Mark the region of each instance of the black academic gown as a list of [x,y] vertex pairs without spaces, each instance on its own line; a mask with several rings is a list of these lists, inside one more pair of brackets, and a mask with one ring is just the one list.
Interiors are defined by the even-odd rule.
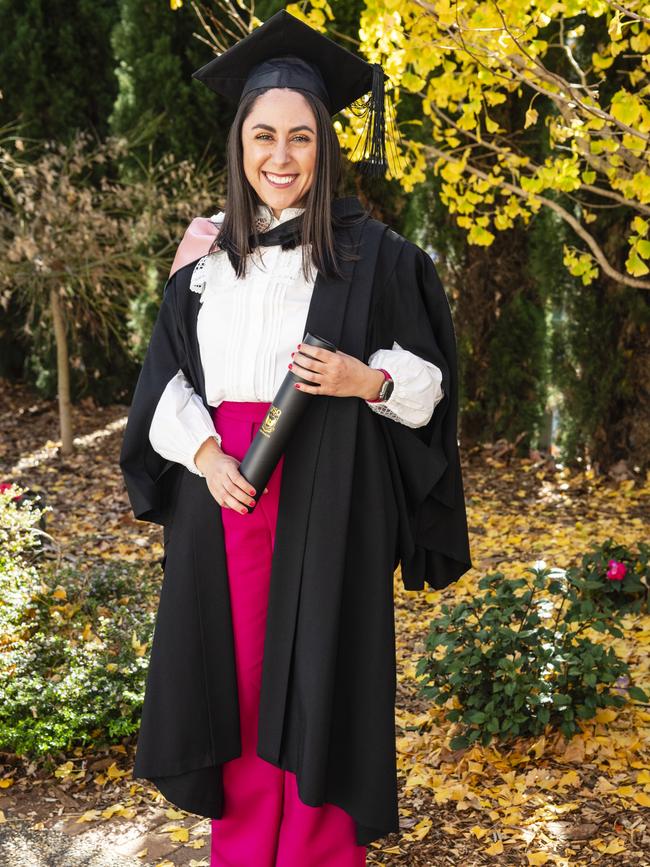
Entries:
[[[394,342],[441,367],[444,395],[427,426],[414,429],[373,412],[360,397],[314,396],[285,452],[269,594],[259,717],[258,756],[297,775],[300,798],[308,805],[336,804],[354,817],[358,846],[399,830],[394,719],[396,684],[393,573],[399,563],[406,589],[443,588],[471,568],[457,438],[458,387],[455,336],[448,301],[431,259],[422,249],[365,214],[355,196],[334,201],[338,214],[361,221],[336,230],[346,243],[359,243],[360,260],[344,264],[345,279],[316,278],[305,330],[332,341],[338,348],[365,361],[379,347],[391,348]],[[151,780],[172,804],[203,817],[220,818],[224,807],[221,765],[240,755],[238,700],[221,509],[201,477],[155,453],[147,437],[154,411],[166,384],[180,367],[208,407],[196,331],[200,296],[188,288],[195,263],[189,263],[169,278],[130,411],[119,460],[135,517],[164,526],[164,570],[133,776]]]

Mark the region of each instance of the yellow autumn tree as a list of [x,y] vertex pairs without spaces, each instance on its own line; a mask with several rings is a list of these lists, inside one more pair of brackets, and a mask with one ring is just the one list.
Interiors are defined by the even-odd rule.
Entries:
[[[367,0],[360,21],[360,49],[369,61],[380,62],[389,76],[395,106],[406,91],[421,98],[422,118],[402,118],[401,161],[389,152],[390,169],[407,191],[423,181],[429,165],[441,179],[441,198],[473,244],[491,245],[496,232],[513,226],[515,219],[527,222],[541,207],[549,208],[571,227],[580,244],[564,246],[564,262],[570,271],[588,285],[601,270],[620,283],[639,288],[650,288],[648,261],[650,257],[650,107],[650,2],[634,0],[624,4],[602,0],[393,0]],[[625,271],[611,262],[590,229],[602,210],[622,206],[629,210]],[[307,9],[294,3],[286,8],[325,33],[331,24],[332,8],[318,0]],[[505,128],[499,124],[498,107],[516,99],[526,103],[520,128]],[[363,122],[349,112],[349,126],[340,129],[342,143],[352,149]],[[403,132],[415,124],[425,133],[408,139]]]
[[[612,279],[635,288],[650,289],[650,153],[648,147],[650,132],[650,1],[639,0],[463,0],[366,0],[360,21],[358,50],[371,62],[380,62],[390,78],[386,85],[396,109],[405,92],[421,99],[421,115],[414,118],[400,117],[400,143],[388,154],[390,175],[397,178],[407,193],[425,180],[428,166],[440,177],[442,199],[472,244],[490,246],[497,232],[513,227],[515,219],[526,223],[543,207],[549,208],[573,230],[579,245],[564,244],[564,264],[587,285],[601,270]],[[224,0],[191,0],[203,29],[198,37],[219,53],[263,22],[250,5],[246,21]],[[601,211],[622,206],[629,214],[624,271],[608,258],[593,229]],[[324,33],[334,29],[336,4],[313,0],[286,5],[287,11]],[[334,123],[343,146],[352,156],[364,123],[363,116],[348,109],[343,112],[348,124]],[[519,128],[499,124],[498,109],[515,101],[526,103]],[[172,9],[182,6],[182,0],[169,0]]]
[[[405,185],[420,181],[424,165],[430,162],[441,180],[443,200],[472,243],[490,245],[496,231],[510,228],[518,218],[526,222],[542,207],[550,208],[571,227],[580,245],[564,247],[564,264],[587,285],[600,269],[616,281],[639,288],[649,289],[650,230],[650,110],[648,106],[650,61],[650,3],[634,0],[623,4],[601,0],[447,0],[367,0],[360,24],[361,46],[368,59],[383,63],[393,85],[396,102],[405,91],[419,96],[431,138],[410,142],[410,167],[403,177]],[[624,206],[630,213],[624,271],[610,260],[590,229],[603,209]],[[504,129],[499,125],[498,106],[516,99],[526,102],[521,129]],[[546,157],[539,160],[541,142]]]

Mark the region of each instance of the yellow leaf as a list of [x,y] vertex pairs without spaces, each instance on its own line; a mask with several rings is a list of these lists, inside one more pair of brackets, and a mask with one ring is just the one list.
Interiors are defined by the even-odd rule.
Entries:
[[405,89],[411,92],[417,92],[424,88],[426,81],[420,77],[407,72],[402,76],[401,83]]
[[148,643],[148,642],[141,644],[138,640],[135,631],[132,634],[132,639],[131,644],[132,648],[135,652],[136,656],[144,656]]
[[524,128],[528,128],[536,123],[538,119],[538,114],[537,110],[533,108],[529,108],[526,112]]
[[618,854],[622,852],[626,851],[625,841],[621,838],[615,838],[610,841],[602,851],[606,854]]
[[12,778],[5,778],[1,780],[0,781],[0,788],[1,788],[5,789],[10,787],[13,783],[14,782]]
[[487,829],[482,828],[479,826],[474,826],[469,829],[471,834],[473,834],[477,839],[481,839],[488,833]]
[[595,718],[597,723],[605,724],[613,721],[617,718],[618,714],[616,711],[610,708],[601,708],[597,712]]
[[532,865],[532,867],[538,867],[538,865],[543,865],[547,863],[550,858],[550,854],[543,851],[538,851],[533,853],[527,853],[527,857],[528,865]]
[[118,804],[112,805],[108,807],[101,812],[102,817],[108,819],[112,818],[115,814],[119,814],[123,810],[125,809],[123,804],[119,803]]
[[617,10],[611,20],[608,26],[608,32],[613,41],[619,40],[622,35],[622,29],[621,22],[620,11]]
[[632,795],[633,800],[642,806],[646,807],[650,807],[650,795],[644,792],[639,792]]
[[120,779],[128,775],[129,771],[125,770],[120,770],[117,766],[115,762],[113,762],[106,772],[110,779]]
[[600,70],[604,70],[608,68],[612,65],[614,61],[614,57],[604,57],[597,53],[592,53],[592,61],[594,68]]
[[507,98],[505,94],[501,92],[489,91],[485,91],[483,95],[490,106],[493,106],[505,102]]
[[640,99],[636,94],[630,93],[622,89],[614,94],[611,103],[610,113],[617,119],[628,126],[633,126],[637,120],[641,112],[642,105]]
[[56,768],[55,772],[55,776],[62,778],[66,777],[73,771],[74,767],[73,763],[71,761],[67,761],[61,765]]
[[80,817],[76,819],[76,823],[79,823],[96,821],[99,815],[99,811],[95,809],[91,809],[83,813]]
[[193,841],[187,843],[187,847],[190,848],[198,849],[202,848],[205,844],[205,838],[198,838]]
[[493,233],[482,227],[477,225],[473,226],[468,235],[468,241],[470,243],[482,246],[488,246],[493,242],[495,237]]
[[498,855],[503,853],[504,849],[502,841],[498,840],[485,850],[486,854],[493,855]]
[[635,254],[631,253],[630,254],[625,262],[628,272],[635,276],[642,276],[649,273],[649,269],[640,257]]
[[461,161],[450,161],[445,164],[445,166],[441,169],[440,174],[444,179],[450,183],[455,183],[463,176],[464,166]]
[[174,830],[170,833],[170,839],[176,842],[181,842],[186,843],[189,839],[189,829],[180,827]]
[[432,821],[430,817],[426,817],[415,825],[412,830],[412,835],[418,840],[422,840],[428,834],[430,830],[432,825]]

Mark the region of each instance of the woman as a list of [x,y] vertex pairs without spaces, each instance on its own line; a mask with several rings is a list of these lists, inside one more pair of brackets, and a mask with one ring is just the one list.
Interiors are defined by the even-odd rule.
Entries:
[[[382,126],[383,74],[283,11],[194,75],[239,103],[228,144],[228,193],[225,210],[212,220],[194,220],[179,248],[133,399],[120,461],[135,516],[164,525],[164,574],[133,776],[152,779],[173,804],[213,819],[212,864],[242,867],[364,865],[366,844],[398,828],[394,735],[395,661],[392,591],[393,571],[399,563],[406,588],[443,587],[471,568],[456,432],[457,394],[455,342],[448,302],[429,256],[367,215],[354,197],[336,198],[340,156],[329,116],[372,87],[375,99],[371,121]],[[290,368],[303,379],[296,385],[313,398],[262,494],[253,489],[237,468]],[[299,345],[307,331],[332,341],[336,352]],[[369,164],[382,165],[382,142],[374,135]]]

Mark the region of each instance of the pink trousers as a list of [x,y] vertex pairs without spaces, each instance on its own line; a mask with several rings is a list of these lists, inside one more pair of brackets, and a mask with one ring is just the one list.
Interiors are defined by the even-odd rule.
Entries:
[[[356,845],[354,821],[342,808],[328,803],[315,807],[304,804],[299,798],[295,775],[263,760],[256,753],[258,715],[268,595],[283,462],[282,457],[267,485],[270,493],[261,496],[253,512],[244,514],[227,507],[221,507],[231,603],[239,700],[242,749],[241,756],[223,764],[224,810],[222,818],[211,822],[211,867],[365,867],[366,847]],[[222,436],[222,450],[241,461],[266,414],[270,403],[224,401],[211,410],[216,430]]]

